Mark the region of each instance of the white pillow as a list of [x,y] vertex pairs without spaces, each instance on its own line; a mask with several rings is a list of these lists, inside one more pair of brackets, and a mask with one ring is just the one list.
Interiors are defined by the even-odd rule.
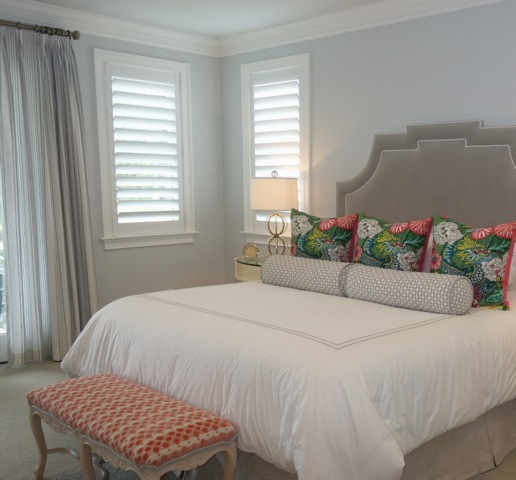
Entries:
[[344,270],[342,279],[344,295],[351,298],[403,308],[443,314],[459,315],[467,313],[471,308],[473,300],[473,286],[468,278],[461,276],[419,272],[401,271],[353,264],[351,268]]
[[401,271],[348,263],[298,257],[287,255],[271,255],[263,263],[261,269],[261,279],[263,283],[338,296],[344,296],[355,299],[397,307],[443,314],[458,315],[467,313],[471,308],[473,300],[473,287],[468,277],[430,273]]
[[343,262],[336,262],[325,260],[296,257],[288,255],[270,255],[263,263],[261,267],[261,279],[263,283],[333,295],[339,296],[343,296],[341,276],[344,270],[352,266],[351,264]]

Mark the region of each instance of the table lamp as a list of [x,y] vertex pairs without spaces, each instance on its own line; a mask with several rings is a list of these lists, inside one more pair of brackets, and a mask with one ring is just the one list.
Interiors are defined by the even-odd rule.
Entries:
[[271,236],[266,243],[269,254],[284,254],[286,249],[286,244],[281,236],[287,228],[287,220],[278,212],[284,210],[289,210],[298,206],[298,190],[297,179],[293,178],[278,178],[278,171],[273,171],[270,178],[255,178],[251,179],[251,209],[256,210],[274,211],[267,218],[267,228]]

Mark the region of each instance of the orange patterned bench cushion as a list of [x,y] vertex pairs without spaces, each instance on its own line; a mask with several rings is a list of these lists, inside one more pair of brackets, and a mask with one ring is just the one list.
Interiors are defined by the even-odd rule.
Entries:
[[27,396],[29,404],[51,414],[69,426],[92,439],[105,445],[140,467],[147,465],[158,467],[170,461],[179,459],[197,450],[225,442],[231,442],[236,438],[237,432],[233,424],[206,411],[126,379],[110,374],[98,374],[69,380],[32,391]]

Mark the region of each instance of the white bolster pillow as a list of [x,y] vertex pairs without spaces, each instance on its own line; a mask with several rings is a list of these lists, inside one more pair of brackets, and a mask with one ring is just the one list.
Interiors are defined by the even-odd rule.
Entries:
[[468,277],[418,272],[401,271],[348,263],[298,257],[287,255],[270,255],[261,266],[261,279],[263,283],[309,291],[351,298],[395,307],[451,315],[462,315],[469,311],[473,302],[473,287]]
[[261,278],[263,283],[338,296],[343,296],[342,283],[342,272],[352,265],[348,263],[298,257],[287,255],[270,255],[263,263],[260,270]]
[[469,279],[462,276],[417,272],[400,271],[367,266],[359,264],[353,264],[351,268],[344,270],[342,278],[343,294],[350,298],[403,308],[443,314],[460,315],[467,313],[471,308],[473,300],[473,287]]

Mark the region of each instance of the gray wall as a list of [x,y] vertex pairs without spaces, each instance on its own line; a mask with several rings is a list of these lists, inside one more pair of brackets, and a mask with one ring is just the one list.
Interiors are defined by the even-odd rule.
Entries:
[[[74,45],[80,73],[85,122],[87,169],[95,244],[95,258],[100,307],[117,298],[132,294],[174,288],[220,283],[224,282],[223,238],[222,175],[220,117],[220,97],[219,60],[215,58],[148,47],[130,43],[83,35]],[[105,251],[102,240],[102,225],[100,171],[98,158],[97,119],[93,52],[94,48],[148,56],[182,62],[190,64],[192,111],[192,127],[195,221],[198,233],[193,244],[133,248]]]
[[[87,168],[94,231],[96,264],[100,306],[120,297],[135,293],[233,281],[233,257],[241,254],[243,245],[243,179],[240,74],[241,64],[307,52],[311,54],[312,161],[311,214],[330,216],[335,214],[335,182],[355,176],[366,162],[374,133],[404,131],[406,124],[472,119],[483,119],[488,126],[516,124],[516,31],[516,0],[501,3],[433,17],[219,59],[84,35],[74,45],[79,65],[86,126]],[[191,65],[192,95],[192,124],[196,229],[200,232],[194,244],[165,246],[105,251],[101,242],[102,230],[93,54],[93,47],[186,62]]]
[[516,30],[513,23],[516,18],[516,0],[510,0],[502,3],[361,31],[221,59],[221,76],[223,116],[222,137],[225,191],[224,201],[226,261],[227,276],[231,274],[231,258],[240,253],[244,242],[242,203],[241,101],[239,92],[240,64],[307,52],[311,54],[312,163],[311,182],[311,213],[322,216],[335,215],[335,182],[355,176],[367,160],[374,134],[404,131],[407,124],[415,123],[481,119],[487,126],[516,125]]

